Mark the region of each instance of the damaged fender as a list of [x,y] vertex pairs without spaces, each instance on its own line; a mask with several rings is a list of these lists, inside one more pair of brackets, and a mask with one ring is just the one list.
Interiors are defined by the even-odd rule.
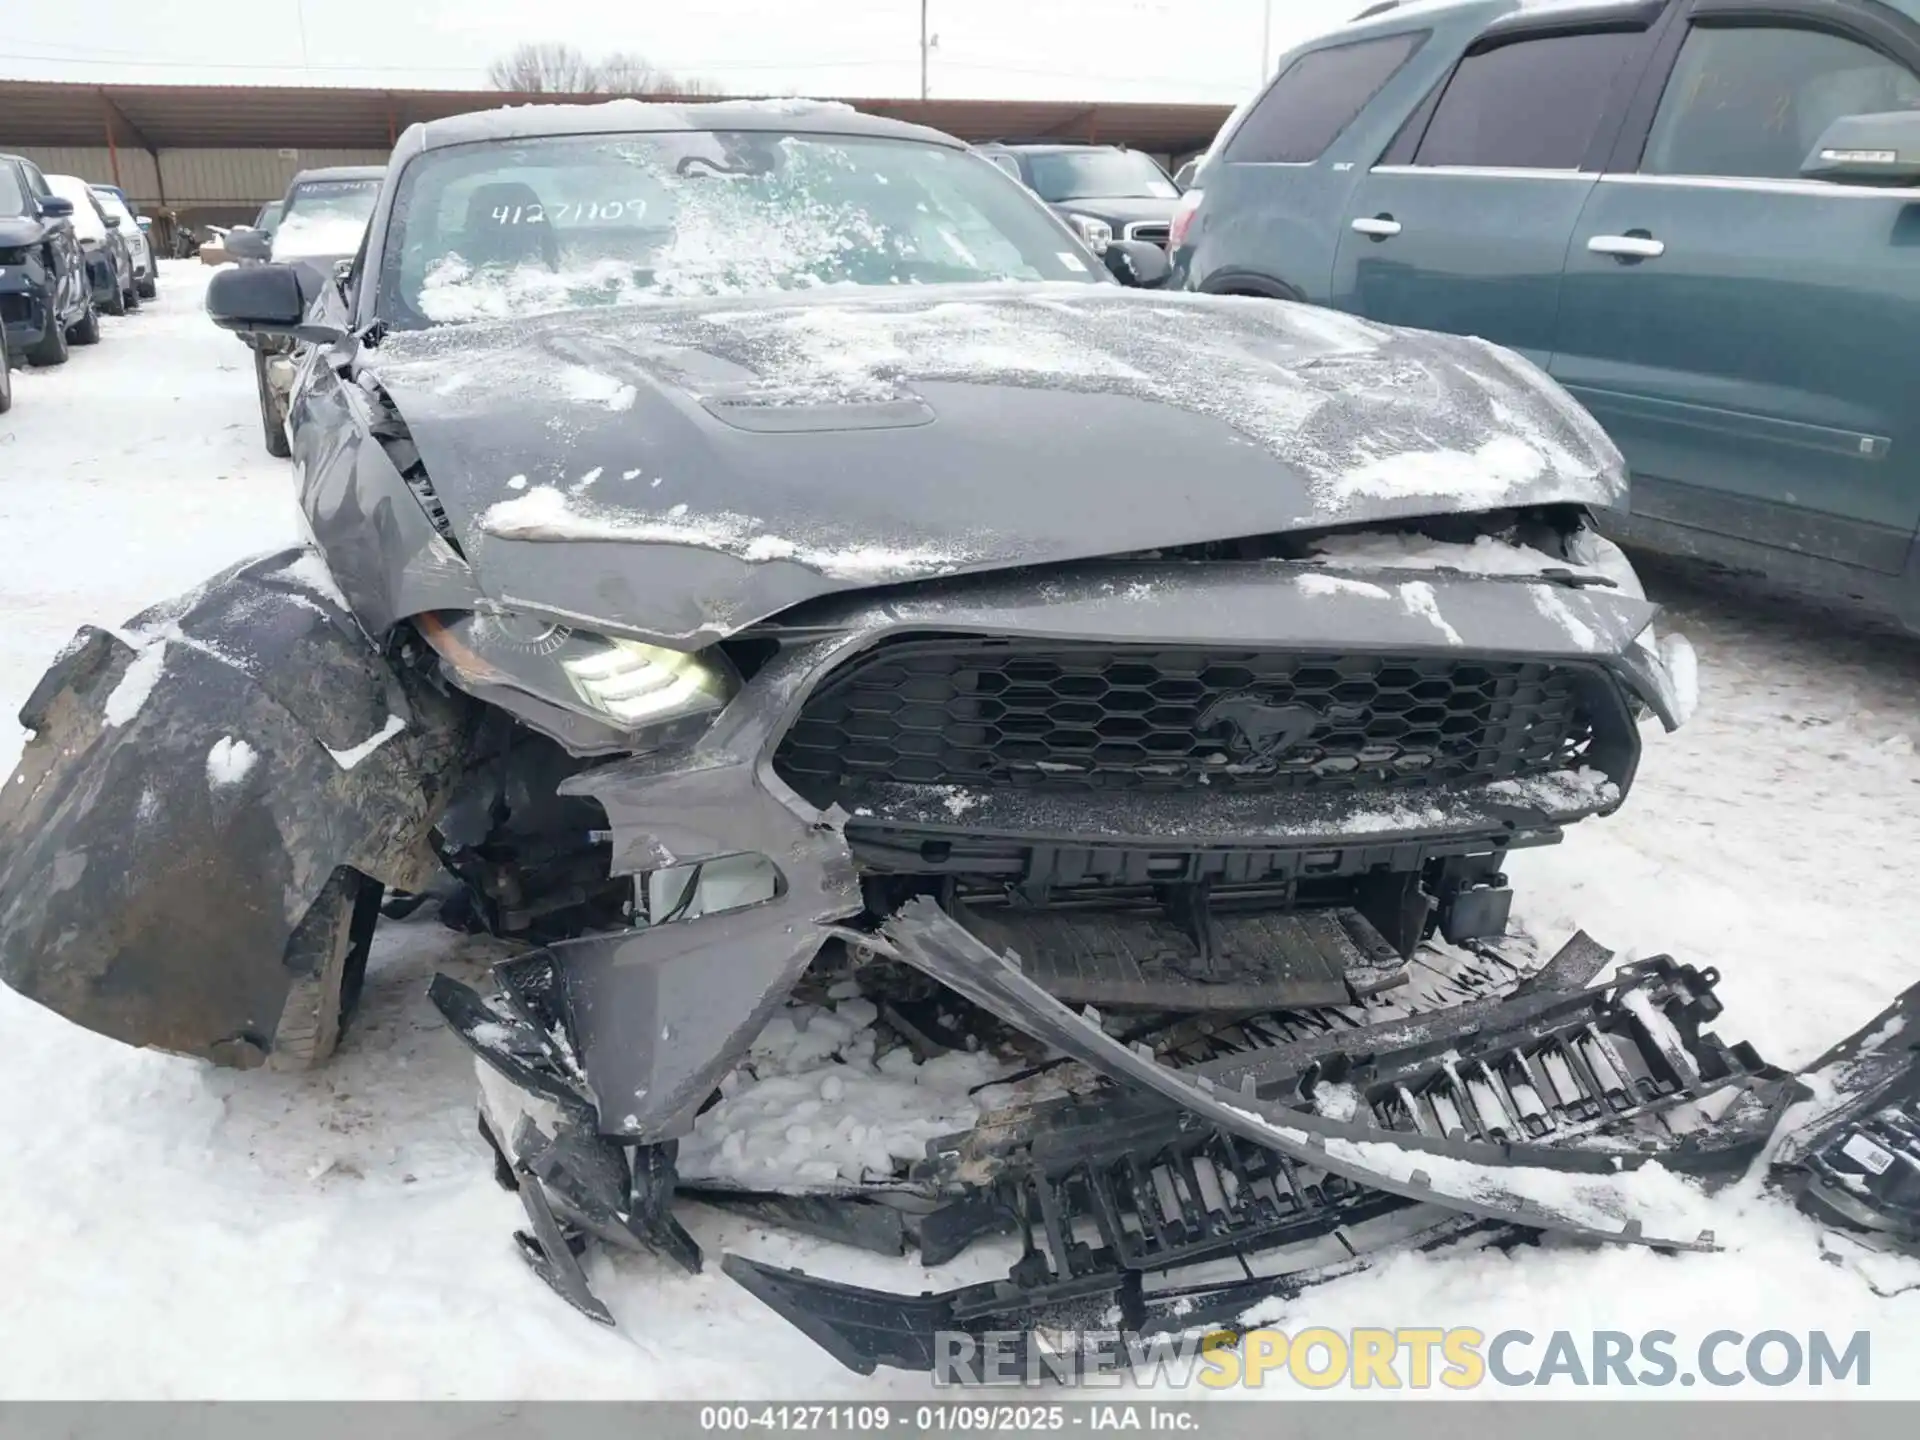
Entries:
[[344,866],[395,888],[421,888],[437,869],[427,833],[451,784],[459,753],[458,703],[404,680],[375,650],[338,598],[316,553],[293,549],[238,564],[190,594],[141,613],[119,634],[84,626],[31,693],[19,719],[34,734],[0,796],[0,979],[75,1023],[122,1041],[249,1067],[266,1058],[296,974],[287,943],[332,876]]

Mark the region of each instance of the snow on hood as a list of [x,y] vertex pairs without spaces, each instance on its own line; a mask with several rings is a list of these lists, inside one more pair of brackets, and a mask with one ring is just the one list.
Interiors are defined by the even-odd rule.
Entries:
[[[816,594],[933,575],[1043,564],[1284,531],[1549,503],[1615,505],[1626,485],[1619,456],[1595,422],[1527,361],[1479,340],[1383,327],[1331,311],[1258,299],[1129,291],[1112,286],[1019,284],[876,291],[848,289],[758,301],[656,302],[392,334],[364,360],[404,415],[483,589],[668,635],[727,633]],[[690,587],[703,596],[699,615],[686,609]]]

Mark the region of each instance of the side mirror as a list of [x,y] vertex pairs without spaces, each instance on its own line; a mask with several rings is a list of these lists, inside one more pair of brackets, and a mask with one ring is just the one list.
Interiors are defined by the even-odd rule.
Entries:
[[1920,110],[1842,116],[1828,126],[1801,167],[1801,177],[1844,184],[1872,186],[1909,186],[1920,182]]
[[1159,288],[1170,278],[1172,271],[1170,259],[1162,248],[1149,242],[1136,240],[1113,240],[1108,246],[1103,257],[1109,271],[1124,285],[1136,288]]
[[345,337],[343,330],[308,319],[308,313],[318,295],[323,278],[306,265],[262,263],[221,270],[207,288],[206,307],[211,320],[219,327],[242,333],[285,335],[318,343],[333,343]]
[[106,227],[110,230],[118,230],[122,223],[120,217],[113,215],[108,215],[104,217]]
[[50,219],[69,218],[74,214],[73,201],[57,196],[49,196],[39,200],[39,211],[42,217]]
[[228,233],[225,244],[226,252],[235,259],[255,261],[267,261],[271,255],[271,239],[263,232],[248,228],[236,228]]

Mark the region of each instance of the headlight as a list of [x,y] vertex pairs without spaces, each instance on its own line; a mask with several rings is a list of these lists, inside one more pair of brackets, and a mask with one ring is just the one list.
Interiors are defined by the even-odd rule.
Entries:
[[513,613],[441,613],[417,616],[417,629],[439,655],[449,678],[473,695],[499,705],[580,753],[656,750],[697,738],[738,689],[737,674],[718,652],[689,654]]
[[1107,221],[1077,213],[1071,213],[1065,218],[1095,254],[1104,254],[1113,240],[1112,227]]
[[725,703],[730,690],[726,677],[701,658],[629,640],[597,638],[605,648],[560,661],[576,695],[597,712],[628,726],[647,724],[697,713],[717,712]]

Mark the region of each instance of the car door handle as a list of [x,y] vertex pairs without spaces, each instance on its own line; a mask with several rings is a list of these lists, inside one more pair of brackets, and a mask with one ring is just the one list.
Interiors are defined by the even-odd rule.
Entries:
[[1622,259],[1656,259],[1664,254],[1664,243],[1643,232],[1618,235],[1594,235],[1587,240],[1587,248],[1590,253],[1609,255]]
[[1378,240],[1401,234],[1402,227],[1400,223],[1387,213],[1372,217],[1356,217],[1351,222],[1351,230]]

